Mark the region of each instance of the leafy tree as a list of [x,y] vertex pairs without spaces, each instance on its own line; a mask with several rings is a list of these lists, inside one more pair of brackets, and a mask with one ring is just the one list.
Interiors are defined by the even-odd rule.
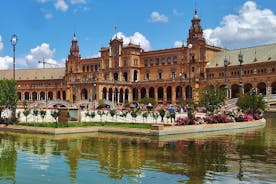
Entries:
[[102,116],[106,113],[104,111],[100,110],[98,110],[97,113],[100,117],[102,123]]
[[43,122],[46,115],[47,111],[42,109],[39,111],[40,117],[41,115]]
[[6,80],[0,80],[0,116],[1,118],[2,112],[4,109],[8,109],[12,111],[12,119],[16,119],[16,110],[18,98],[16,86],[16,81],[14,80],[8,80],[4,79]]
[[133,119],[134,117],[134,119],[136,123],[136,119],[138,115],[138,110],[135,108],[131,110],[131,115]]
[[239,108],[243,110],[243,111],[253,115],[254,119],[255,118],[256,112],[259,111],[264,111],[265,107],[265,102],[262,95],[259,94],[254,91],[256,90],[252,90],[248,93],[244,94],[240,96],[236,104]]
[[39,112],[37,109],[34,109],[33,112],[33,116],[35,116],[36,118],[36,123],[38,121],[37,116],[38,116]]
[[146,121],[148,117],[148,112],[143,112],[142,116],[143,118],[143,122],[145,117]]
[[159,113],[155,112],[151,112],[153,113],[151,114],[153,118],[156,122],[157,124],[157,120],[159,116]]
[[21,115],[21,111],[18,111],[17,114],[17,118],[19,119]]
[[155,106],[155,102],[154,98],[145,97],[139,100],[140,105],[141,104],[148,105],[150,103],[154,106]]
[[56,127],[57,128],[58,123],[57,120],[59,119],[57,119],[59,115],[60,114],[58,110],[53,110],[55,111],[51,111],[51,116],[55,119]]
[[92,119],[96,116],[95,112],[91,112],[90,114],[90,118],[92,118]]
[[162,107],[159,111],[159,114],[161,118],[161,122],[164,122],[164,117],[166,113],[166,112]]
[[24,109],[23,114],[24,115],[26,119],[26,124],[27,122],[27,118],[30,113],[30,109],[26,109],[28,108]]
[[219,107],[219,106],[224,104],[225,95],[224,91],[225,90],[218,87],[220,86],[209,86],[211,85],[204,87],[200,94],[200,104],[206,107],[206,110],[212,113],[215,112],[213,111]]
[[100,99],[98,102],[98,108],[100,109],[105,107],[105,104],[103,99]]
[[116,110],[115,109],[111,109],[110,111],[109,109],[109,112],[112,118],[114,117],[115,114],[116,116]]
[[91,118],[92,119],[96,116],[95,112],[91,112],[87,111],[85,114],[85,116]]

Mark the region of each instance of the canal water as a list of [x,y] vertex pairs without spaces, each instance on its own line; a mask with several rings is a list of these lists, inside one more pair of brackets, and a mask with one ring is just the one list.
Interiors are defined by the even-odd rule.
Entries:
[[158,184],[189,183],[193,184],[202,183],[227,183],[231,184],[238,183],[276,183],[276,119],[269,118],[265,127],[254,129],[222,132],[218,133],[213,132],[204,134],[196,134],[168,136],[157,138],[96,133],[92,134],[70,135],[53,136],[45,135],[0,132],[0,183],[36,184],[51,183],[65,184],[70,183],[79,183],[83,184],[90,183],[105,184],[119,183],[137,183]]

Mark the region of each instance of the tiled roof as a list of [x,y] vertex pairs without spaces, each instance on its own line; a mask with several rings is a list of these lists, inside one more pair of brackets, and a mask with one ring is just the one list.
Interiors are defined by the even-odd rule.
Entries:
[[[16,79],[17,81],[24,80],[36,80],[55,79],[62,79],[65,75],[65,68],[44,68],[42,69],[16,69],[15,72]],[[0,79],[12,79],[13,77],[13,70],[0,70]]]
[[238,65],[240,64],[238,60],[238,56],[240,52],[242,53],[243,57],[243,64],[248,64],[264,62],[272,61],[276,61],[276,43],[272,44],[253,47],[239,49],[233,50],[228,50],[220,52],[217,53],[213,60],[210,61],[207,66],[208,68],[215,67],[223,67],[225,58],[225,56],[229,62],[230,60],[230,65],[228,66]]

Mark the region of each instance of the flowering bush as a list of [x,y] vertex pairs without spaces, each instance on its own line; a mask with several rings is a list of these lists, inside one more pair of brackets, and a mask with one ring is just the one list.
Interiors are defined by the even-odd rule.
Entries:
[[243,116],[244,120],[249,121],[250,121],[254,120],[253,116],[250,114],[244,114]]
[[205,117],[204,119],[208,124],[219,123],[225,123],[232,122],[232,119],[228,116],[224,114],[216,114],[218,115],[213,115]]
[[255,114],[254,118],[257,120],[261,119],[262,117],[263,116],[259,114]]
[[189,119],[188,117],[181,117],[176,120],[177,125],[188,125],[190,120]]

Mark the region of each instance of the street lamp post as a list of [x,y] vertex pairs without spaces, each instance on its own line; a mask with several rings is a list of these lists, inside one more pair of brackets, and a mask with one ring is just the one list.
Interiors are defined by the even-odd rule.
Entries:
[[45,99],[46,105],[47,107],[48,99],[48,83],[45,84],[46,88]]
[[225,97],[228,98],[229,97],[228,94],[228,82],[227,79],[228,81],[227,76],[227,67],[229,64],[229,62],[225,56],[224,63],[224,73],[225,87]]
[[15,80],[15,50],[18,39],[16,35],[14,34],[11,39],[11,43],[13,47],[13,80]]
[[95,95],[96,85],[94,77],[92,80],[92,100],[94,111],[95,109],[96,101],[95,103],[96,100]]
[[188,44],[188,55],[189,69],[189,83],[188,94],[188,98],[191,99],[192,98],[191,89],[192,89],[191,84],[191,64],[190,51],[192,47],[192,44]]
[[240,75],[240,94],[243,94],[243,83],[242,74],[242,70],[243,56],[241,52],[241,50],[238,56],[238,60],[240,64],[240,73],[239,71]]
[[[15,50],[18,39],[16,35],[14,34],[11,39],[11,43],[13,47],[13,80],[15,80]],[[13,107],[12,110],[12,118],[15,119],[16,115],[16,108]]]

